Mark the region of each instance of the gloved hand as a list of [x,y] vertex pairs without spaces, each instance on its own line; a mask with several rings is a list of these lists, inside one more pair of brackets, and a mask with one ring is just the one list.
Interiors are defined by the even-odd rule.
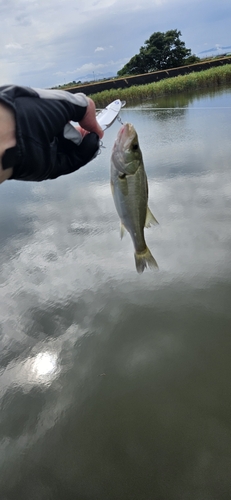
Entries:
[[78,147],[77,149],[77,153],[79,158],[79,168],[84,165],[86,164],[96,157],[99,150],[100,144],[100,140],[98,135],[94,132],[91,132],[86,134],[83,138],[81,143]]
[[81,144],[77,146],[76,144],[69,140],[64,138],[58,145],[58,152],[56,156],[56,161],[51,173],[50,172],[49,179],[54,179],[62,175],[65,175],[73,172],[77,170],[95,158],[99,150],[100,144],[100,140],[98,135],[94,132],[90,132],[85,135],[82,140]]
[[101,140],[104,134],[104,133],[97,121],[96,119],[96,115],[95,104],[93,100],[89,98],[87,98],[88,100],[88,104],[86,112],[83,118],[79,123],[80,127],[75,127],[81,132],[82,136],[85,136],[87,132],[86,131],[90,132],[94,132],[98,135]]

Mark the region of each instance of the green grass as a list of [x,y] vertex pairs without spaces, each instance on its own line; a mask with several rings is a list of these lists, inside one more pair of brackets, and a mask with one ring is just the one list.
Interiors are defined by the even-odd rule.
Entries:
[[110,102],[116,99],[125,100],[128,105],[131,105],[135,103],[145,101],[148,99],[154,99],[161,96],[173,94],[207,88],[212,89],[225,84],[231,83],[231,63],[223,66],[212,68],[199,72],[193,72],[187,75],[170,78],[149,84],[132,86],[125,89],[115,89],[107,90],[91,95],[92,98],[98,108],[106,106]]

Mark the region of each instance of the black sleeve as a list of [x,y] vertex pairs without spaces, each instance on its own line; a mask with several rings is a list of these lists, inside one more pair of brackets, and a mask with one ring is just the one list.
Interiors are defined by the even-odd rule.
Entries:
[[[17,145],[15,155],[15,160],[14,167],[12,179],[34,181],[40,181],[57,177],[74,171],[89,162],[95,155],[99,148],[99,137],[93,133],[87,135],[82,142],[76,137],[74,141],[65,133],[68,121],[74,121],[79,122],[84,117],[88,103],[87,97],[83,93],[73,94],[60,90],[31,89],[26,87],[6,86],[0,88],[0,99],[13,108],[16,120],[16,133]],[[13,156],[6,154],[3,168],[7,168],[8,162]]]
[[87,98],[84,94],[80,93],[75,94],[71,94],[65,91],[57,90],[33,89],[35,93],[35,98],[24,96],[18,96],[16,103],[16,109],[20,128],[24,137],[30,137],[42,143],[44,146],[53,141],[54,138],[63,133],[65,125],[70,121],[79,122],[85,115],[88,103]]
[[65,124],[72,120],[77,122],[81,120],[85,115],[88,103],[87,97],[82,93],[72,94],[66,91],[52,89],[34,89],[27,87],[22,87],[14,85],[6,85],[0,87],[0,101],[9,106],[14,111],[19,134],[23,134],[27,136],[32,137],[36,140],[48,140],[52,141],[54,137],[63,131]]

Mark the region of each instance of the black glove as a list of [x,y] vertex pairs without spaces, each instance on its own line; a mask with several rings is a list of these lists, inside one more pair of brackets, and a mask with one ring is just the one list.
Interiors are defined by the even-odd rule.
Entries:
[[89,162],[96,156],[99,149],[100,143],[99,136],[93,132],[86,135],[79,146],[78,146],[70,140],[64,138],[63,135],[55,138],[48,148],[44,148],[35,142],[31,141],[26,141],[27,158],[25,161],[19,153],[17,146],[6,151],[3,157],[3,169],[13,165],[13,174],[11,179],[37,182],[49,179],[54,179],[62,175],[66,175],[75,171]]
[[67,139],[63,138],[58,145],[58,150],[56,162],[53,169],[49,176],[50,180],[59,177],[59,176],[68,174],[77,170],[83,166],[88,163],[96,157],[99,150],[100,142],[99,137],[96,133],[92,132],[86,135],[79,146],[75,145],[73,142]]

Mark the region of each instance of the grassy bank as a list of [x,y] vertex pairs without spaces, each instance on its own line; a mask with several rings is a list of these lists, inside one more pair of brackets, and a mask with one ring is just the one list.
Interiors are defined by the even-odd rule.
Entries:
[[229,83],[231,84],[231,63],[220,67],[216,67],[203,71],[182,76],[179,76],[162,80],[161,81],[144,85],[138,85],[123,89],[114,89],[103,91],[99,93],[91,95],[97,107],[104,107],[110,102],[118,98],[122,100],[125,100],[128,105],[147,100],[148,99],[153,99],[165,95],[176,94],[183,92],[206,88],[211,89]]

